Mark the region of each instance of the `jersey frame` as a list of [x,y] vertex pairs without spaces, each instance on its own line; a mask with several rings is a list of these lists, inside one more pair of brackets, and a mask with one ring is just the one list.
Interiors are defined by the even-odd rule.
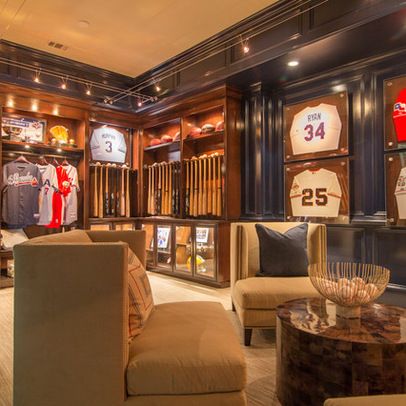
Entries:
[[[284,200],[285,212],[285,219],[288,221],[306,221],[319,223],[338,224],[349,224],[350,220],[350,195],[349,182],[350,164],[348,156],[334,159],[294,163],[285,165],[285,196]],[[292,206],[290,197],[290,193],[295,176],[309,169],[322,169],[322,168],[336,173],[338,181],[340,185],[342,195],[340,200],[339,213],[338,217],[333,218],[329,217],[301,216],[293,216],[292,211]]]
[[385,144],[385,150],[388,151],[406,148],[406,142],[398,142],[397,136],[393,120],[393,107],[399,93],[402,89],[406,88],[406,76],[401,76],[395,78],[384,80],[384,122]]
[[[349,154],[349,128],[348,130],[349,117],[348,93],[343,91],[342,92],[326,95],[320,97],[309,99],[299,103],[285,105],[283,110],[284,124],[284,158],[285,162],[291,162],[307,160],[312,160],[320,158],[344,156]],[[308,107],[315,107],[322,103],[336,106],[341,122],[342,126],[338,144],[338,148],[331,150],[298,154],[294,155],[290,133],[294,118],[296,114]]]

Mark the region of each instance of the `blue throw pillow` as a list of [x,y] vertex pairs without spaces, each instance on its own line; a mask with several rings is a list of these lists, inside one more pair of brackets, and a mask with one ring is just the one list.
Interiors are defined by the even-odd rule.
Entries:
[[260,253],[260,271],[255,276],[308,276],[307,240],[308,224],[304,223],[291,229],[284,233],[280,233],[265,226],[260,224],[255,225],[259,241]]

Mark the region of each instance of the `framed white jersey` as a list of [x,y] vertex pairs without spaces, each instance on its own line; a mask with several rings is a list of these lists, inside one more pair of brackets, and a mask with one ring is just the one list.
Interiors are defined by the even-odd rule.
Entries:
[[335,150],[339,149],[340,137],[342,128],[342,124],[336,105],[321,103],[314,107],[306,107],[295,115],[290,130],[290,136],[293,154],[296,155]]
[[339,216],[339,212],[342,192],[336,173],[322,168],[315,170],[306,170],[298,174],[294,177],[289,196],[291,201],[292,213],[293,217],[320,217],[335,218]]
[[396,185],[395,194],[398,212],[398,217],[402,220],[406,219],[406,167],[403,167],[400,172]]
[[102,161],[120,163],[125,163],[127,150],[127,147],[124,135],[119,131],[110,127],[101,127],[93,130],[90,141],[91,158],[95,161]]

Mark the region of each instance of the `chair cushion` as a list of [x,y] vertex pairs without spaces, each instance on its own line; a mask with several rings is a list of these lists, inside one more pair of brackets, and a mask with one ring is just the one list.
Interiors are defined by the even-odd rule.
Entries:
[[190,394],[199,394],[221,392],[239,391],[244,389],[246,381],[246,368],[244,356],[235,332],[222,305],[218,303],[208,302],[182,302],[157,305],[141,334],[134,338],[130,345],[130,359],[127,370],[127,390],[129,395]]
[[42,236],[36,237],[30,240],[31,243],[45,244],[48,243],[89,243],[93,242],[85,230],[73,230],[72,231],[60,233],[50,234]]
[[237,302],[239,306],[245,309],[276,309],[277,306],[287,301],[299,298],[310,297],[316,297],[320,296],[312,284],[309,277],[263,277],[261,278],[249,278],[237,281],[232,292],[233,301]]
[[145,269],[138,258],[132,250],[128,248],[128,277],[129,299],[129,340],[140,334],[154,308],[152,292],[149,280],[147,275]]
[[307,240],[308,224],[304,223],[290,229],[284,233],[279,232],[260,224],[256,224],[256,229],[258,237],[260,249],[260,271],[256,276],[308,276]]
[[397,395],[382,395],[366,396],[356,397],[336,398],[332,398],[328,399],[324,402],[324,406],[390,406],[404,406],[406,403],[406,394],[399,394]]

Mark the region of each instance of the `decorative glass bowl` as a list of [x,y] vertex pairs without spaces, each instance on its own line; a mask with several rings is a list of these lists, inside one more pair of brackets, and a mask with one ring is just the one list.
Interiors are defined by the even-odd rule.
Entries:
[[325,263],[313,264],[309,266],[309,275],[312,283],[318,292],[324,297],[335,303],[337,306],[336,314],[341,317],[352,318],[360,316],[360,306],[367,304],[377,299],[384,291],[389,281],[390,274],[389,270],[381,266],[371,264],[353,263],[338,262],[334,263]]

